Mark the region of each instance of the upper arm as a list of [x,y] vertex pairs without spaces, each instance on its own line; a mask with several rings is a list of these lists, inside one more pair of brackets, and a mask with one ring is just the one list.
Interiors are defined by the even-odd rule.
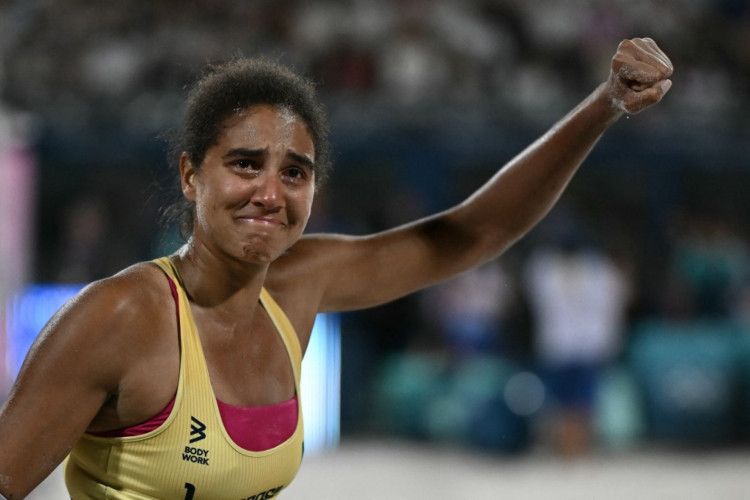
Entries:
[[310,235],[300,240],[290,252],[288,262],[297,262],[298,266],[292,265],[298,278],[310,285],[303,288],[318,290],[319,312],[361,309],[385,303],[448,278],[484,262],[497,254],[504,245],[491,234],[463,221],[462,211],[457,208],[382,232],[366,236]]
[[122,358],[111,355],[116,349],[118,310],[123,310],[118,289],[116,285],[99,283],[90,286],[73,299],[54,316],[42,331],[29,352],[7,401],[0,411],[0,441],[2,448],[0,455],[0,491],[6,495],[23,497],[51,472],[65,457],[98,412],[109,395],[116,390],[123,373]]

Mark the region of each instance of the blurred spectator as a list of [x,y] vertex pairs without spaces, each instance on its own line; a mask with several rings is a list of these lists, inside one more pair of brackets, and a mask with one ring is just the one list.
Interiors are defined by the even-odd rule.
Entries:
[[731,316],[733,305],[750,277],[750,251],[744,241],[723,220],[707,215],[693,215],[688,217],[681,235],[675,241],[669,270],[673,280],[682,285],[683,304],[691,309],[681,313],[682,319],[698,318],[703,319],[711,318],[716,319]]
[[101,199],[93,198],[82,198],[73,202],[65,211],[62,223],[62,235],[59,270],[55,281],[66,283],[87,283],[100,277],[102,270],[97,267],[98,263],[104,262],[107,251],[107,231],[109,226],[106,214],[106,206]]
[[401,8],[405,13],[399,20],[394,34],[387,39],[380,50],[379,64],[381,79],[381,87],[384,94],[402,104],[418,104],[435,100],[445,95],[449,88],[451,80],[450,62],[446,54],[430,34],[428,28],[422,21],[422,12],[418,7],[420,2],[406,2]]
[[467,272],[443,284],[420,293],[422,317],[425,324],[433,325],[452,355],[460,360],[475,355],[484,355],[493,354],[507,356],[513,356],[507,344],[506,317],[515,300],[516,287],[510,276],[499,261],[493,261],[483,266]]
[[568,220],[562,222],[562,226],[551,245],[544,245],[534,251],[525,263],[524,274],[524,285],[533,319],[536,357],[550,396],[550,433],[553,447],[563,455],[570,456],[585,452],[591,444],[593,426],[592,414],[597,394],[597,384],[604,369],[610,365],[620,353],[629,288],[627,276],[600,250],[588,241],[577,222]]

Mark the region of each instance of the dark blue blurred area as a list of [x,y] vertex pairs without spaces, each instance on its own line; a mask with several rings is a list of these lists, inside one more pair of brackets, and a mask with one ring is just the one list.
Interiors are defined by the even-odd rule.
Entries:
[[[613,350],[596,361],[599,395],[587,414],[589,439],[600,445],[627,446],[644,440],[723,445],[747,444],[750,433],[750,259],[748,234],[750,170],[750,8],[747,1],[513,2],[500,0],[367,2],[353,1],[151,2],[128,0],[114,3],[26,0],[0,3],[0,94],[3,107],[29,117],[29,140],[38,159],[38,199],[34,282],[81,282],[105,277],[136,261],[161,256],[180,245],[173,229],[159,225],[159,212],[177,188],[177,169],[167,161],[167,146],[160,134],[176,125],[185,88],[208,62],[219,62],[237,54],[272,56],[315,79],[330,112],[335,163],[332,178],[318,195],[309,230],[364,234],[406,222],[458,203],[606,78],[610,58],[621,38],[653,36],[675,63],[674,86],[661,105],[619,122],[602,139],[551,215],[482,275],[448,283],[375,309],[346,315],[343,320],[342,426],[344,433],[389,433],[511,453],[522,452],[553,433],[547,421],[555,403],[543,383],[539,346],[543,313],[535,307],[525,271],[535,250],[581,244],[606,256],[620,271],[625,293],[612,328]],[[559,229],[568,223],[576,228],[576,244]]]

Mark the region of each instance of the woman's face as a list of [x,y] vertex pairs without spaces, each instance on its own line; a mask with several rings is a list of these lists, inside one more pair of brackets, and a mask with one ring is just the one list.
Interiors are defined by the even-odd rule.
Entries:
[[243,111],[227,120],[216,144],[209,149],[200,168],[194,168],[184,154],[180,163],[183,192],[188,199],[195,202],[194,243],[245,261],[263,264],[271,263],[297,241],[303,232],[311,212],[315,181],[314,163],[315,155],[313,143],[305,124],[297,115],[285,108],[267,105],[257,105]]

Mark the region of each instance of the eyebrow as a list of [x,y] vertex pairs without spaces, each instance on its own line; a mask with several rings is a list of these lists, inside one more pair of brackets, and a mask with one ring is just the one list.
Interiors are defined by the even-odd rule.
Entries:
[[[259,156],[266,153],[266,149],[233,148],[228,151],[222,158],[227,159],[238,157]],[[307,157],[291,151],[287,151],[286,155],[293,160],[315,171],[315,163]]]

